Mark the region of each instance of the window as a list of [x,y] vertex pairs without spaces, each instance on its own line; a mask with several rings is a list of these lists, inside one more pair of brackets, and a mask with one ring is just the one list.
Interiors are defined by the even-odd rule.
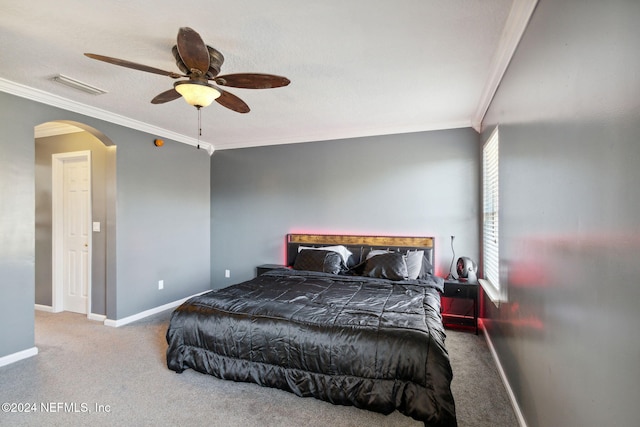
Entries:
[[497,126],[483,147],[483,259],[484,279],[479,280],[489,297],[496,303],[504,299],[505,289],[501,289],[499,261],[499,130]]

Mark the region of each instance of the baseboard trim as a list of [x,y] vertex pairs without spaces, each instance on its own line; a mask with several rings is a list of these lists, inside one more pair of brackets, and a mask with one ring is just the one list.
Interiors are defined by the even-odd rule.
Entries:
[[527,427],[526,421],[519,407],[517,400],[508,380],[496,351],[489,334],[484,325],[483,318],[478,319],[488,346],[497,368],[502,381],[508,394],[511,403],[520,427]]
[[93,313],[91,313],[86,317],[90,320],[101,322],[103,322],[106,320],[106,316],[104,315],[97,314]]
[[104,326],[115,327],[119,327],[136,321],[175,307],[179,306],[187,300],[193,297],[209,292],[209,290],[204,291],[182,299],[165,304],[121,319],[116,320],[106,319],[104,321]]
[[[103,322],[105,321],[106,317],[105,315],[95,314],[96,313],[91,313],[86,316],[90,320],[96,321]],[[52,313],[54,313],[52,306],[48,306],[39,304],[35,304],[35,310],[40,311]]]
[[53,308],[50,306],[43,305],[39,304],[35,304],[35,310],[52,313],[53,312]]
[[34,347],[21,351],[11,354],[6,356],[0,357],[0,367],[8,365],[27,358],[32,357],[38,354],[38,348],[34,346]]

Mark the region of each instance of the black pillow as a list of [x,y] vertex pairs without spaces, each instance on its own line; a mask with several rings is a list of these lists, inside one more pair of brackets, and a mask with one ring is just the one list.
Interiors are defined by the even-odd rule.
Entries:
[[404,255],[398,252],[392,252],[371,257],[366,262],[363,273],[364,276],[389,279],[390,280],[406,280],[408,277],[408,271],[406,261]]
[[332,251],[320,250],[302,250],[296,256],[293,267],[296,270],[301,270],[323,272],[333,274],[338,274],[343,271],[342,258],[338,253]]

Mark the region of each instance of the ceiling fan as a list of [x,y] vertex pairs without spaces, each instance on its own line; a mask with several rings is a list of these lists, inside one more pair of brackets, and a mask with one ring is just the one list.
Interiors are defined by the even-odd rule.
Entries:
[[[248,105],[238,97],[218,87],[223,86],[250,89],[257,89],[276,88],[286,86],[291,82],[288,78],[274,75],[257,73],[244,73],[230,74],[219,76],[220,68],[224,61],[223,55],[215,49],[205,44],[199,34],[189,27],[180,27],[177,38],[177,44],[173,46],[172,51],[177,66],[183,74],[168,71],[120,59],[89,53],[84,53],[87,57],[116,65],[170,77],[174,79],[189,78],[174,82],[174,88],[161,93],[150,101],[154,104],[162,104],[183,97],[185,101],[199,109],[210,105],[214,100],[221,105],[239,113],[247,113],[251,110]],[[216,85],[209,83],[214,81]]]

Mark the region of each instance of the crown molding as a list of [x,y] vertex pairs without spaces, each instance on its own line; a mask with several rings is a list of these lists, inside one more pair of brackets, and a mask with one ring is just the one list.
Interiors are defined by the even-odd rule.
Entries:
[[200,141],[166,129],[135,120],[104,110],[74,101],[37,89],[4,79],[0,78],[0,91],[37,102],[81,114],[115,124],[166,138],[197,147],[198,145],[210,155],[215,151],[215,147],[209,143]]
[[372,128],[368,129],[368,132],[343,130],[338,135],[330,131],[312,134],[306,133],[303,135],[293,135],[281,138],[239,141],[225,144],[217,146],[215,150],[219,151],[231,149],[246,148],[261,146],[279,145],[336,140],[349,139],[411,133],[446,130],[465,128],[471,128],[471,123],[467,120],[460,121],[442,122],[432,124],[429,126],[392,126]]
[[472,127],[478,132],[482,132],[482,123],[495,94],[530,20],[539,0],[514,0],[503,30],[498,47],[493,57],[489,70],[490,70],[489,77],[484,88],[477,108],[472,118]]

